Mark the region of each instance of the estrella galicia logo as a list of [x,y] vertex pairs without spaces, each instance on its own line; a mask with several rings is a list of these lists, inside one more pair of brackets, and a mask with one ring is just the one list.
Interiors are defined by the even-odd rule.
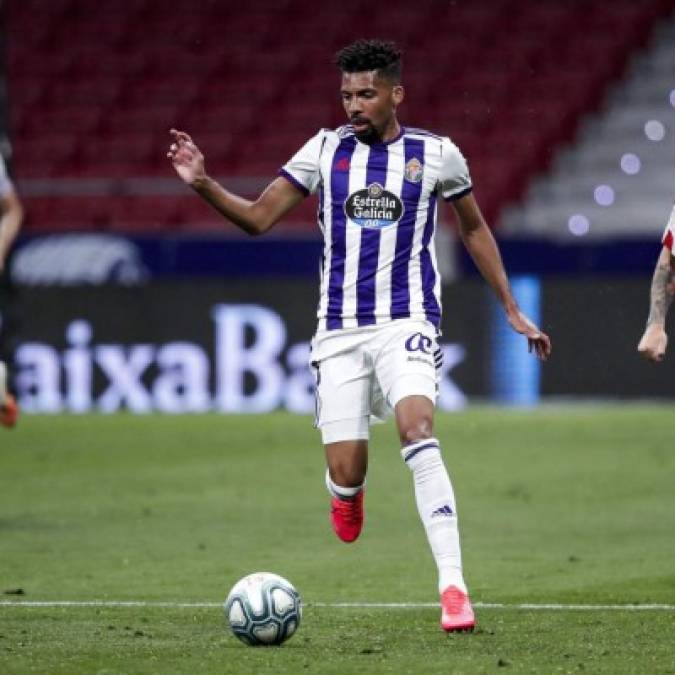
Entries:
[[418,351],[427,354],[431,354],[432,339],[430,337],[426,336],[420,332],[412,334],[406,341],[405,346],[406,350],[410,352]]
[[383,228],[394,224],[400,220],[404,211],[403,204],[398,196],[385,189],[378,183],[373,183],[365,189],[359,190],[351,194],[346,201],[344,206],[345,212],[349,219],[364,228],[375,229]]

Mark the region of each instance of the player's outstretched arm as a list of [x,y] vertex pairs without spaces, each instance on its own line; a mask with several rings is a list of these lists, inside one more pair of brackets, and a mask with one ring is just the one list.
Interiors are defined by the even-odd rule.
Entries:
[[12,190],[0,200],[0,210],[2,214],[0,221],[0,272],[3,271],[9,251],[20,230],[23,218],[23,211],[21,203],[15,192]]
[[173,141],[167,154],[180,178],[193,189],[222,215],[247,233],[253,236],[265,233],[304,198],[302,193],[284,178],[275,179],[255,201],[245,199],[226,190],[206,173],[204,156],[188,134],[184,132],[170,129]]
[[675,295],[675,259],[664,245],[656,264],[652,281],[650,296],[650,310],[646,328],[637,348],[639,353],[648,360],[655,362],[661,362],[665,355],[668,339],[665,329],[665,324],[667,313]]
[[503,306],[509,322],[513,329],[527,338],[529,351],[534,351],[538,358],[546,360],[551,352],[551,342],[549,337],[542,331],[521,311],[513,297],[497,244],[482,215],[474,196],[470,193],[452,203],[458,216],[461,237],[467,249],[482,275],[495,292]]

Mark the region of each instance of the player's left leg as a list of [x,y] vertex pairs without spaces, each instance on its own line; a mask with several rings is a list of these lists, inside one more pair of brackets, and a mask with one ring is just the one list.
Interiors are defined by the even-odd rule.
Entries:
[[[402,447],[401,454],[413,475],[416,503],[439,573],[438,584],[442,608],[441,626],[445,631],[472,630],[476,623],[463,576],[456,504],[453,488],[441,454],[439,441],[433,437],[433,423],[434,405],[428,396],[412,394],[400,399],[395,406],[396,420]],[[410,378],[411,391],[415,388],[414,379]]]
[[400,453],[412,473],[417,506],[439,573],[439,588],[443,610],[441,623],[444,630],[467,630],[473,627],[474,619],[463,578],[455,496],[442,456],[439,442],[433,435],[433,422],[438,383],[438,374],[443,352],[437,343],[437,332],[434,326],[425,321],[403,321],[395,323],[377,355],[376,366],[378,381],[388,403],[394,410],[402,448]]

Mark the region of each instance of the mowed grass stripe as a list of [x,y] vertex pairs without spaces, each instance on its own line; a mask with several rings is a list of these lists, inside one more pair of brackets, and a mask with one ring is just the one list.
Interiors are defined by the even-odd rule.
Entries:
[[[669,604],[575,604],[553,603],[502,603],[476,602],[472,605],[477,609],[569,611],[658,611],[675,612],[675,605]],[[173,602],[151,601],[71,601],[0,601],[0,606],[15,607],[102,607],[110,608],[123,607],[174,608],[200,608],[209,609],[222,607],[223,603],[213,602]],[[439,608],[440,603],[408,602],[310,602],[302,604],[304,607],[315,608],[388,609],[416,609]]]

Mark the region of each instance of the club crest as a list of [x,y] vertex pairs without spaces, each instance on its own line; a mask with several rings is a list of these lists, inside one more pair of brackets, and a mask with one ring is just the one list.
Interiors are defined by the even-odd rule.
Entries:
[[405,168],[404,175],[406,180],[413,183],[418,183],[422,181],[423,175],[423,168],[421,162],[415,156],[406,163]]

